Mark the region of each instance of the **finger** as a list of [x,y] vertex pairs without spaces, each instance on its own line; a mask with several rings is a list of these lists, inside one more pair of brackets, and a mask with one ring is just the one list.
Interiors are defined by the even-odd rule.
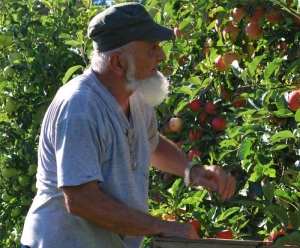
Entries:
[[[223,175],[219,177],[218,184],[219,184],[218,187],[218,192],[220,196],[223,196],[224,194],[227,182],[227,175],[225,176]],[[223,197],[222,198],[223,200]]]
[[198,176],[195,181],[195,184],[199,186],[204,186],[202,187],[208,188],[213,191],[217,191],[218,189],[218,183],[217,185],[214,181],[204,178],[206,177],[199,177],[199,178],[198,180]]
[[226,188],[225,188],[221,198],[222,198],[223,201],[227,200],[225,199],[230,199],[233,194],[234,194],[235,190],[235,178],[230,175],[227,177],[226,184]]
[[229,197],[232,197],[234,194],[236,190],[236,180],[235,176],[231,176],[231,185]]

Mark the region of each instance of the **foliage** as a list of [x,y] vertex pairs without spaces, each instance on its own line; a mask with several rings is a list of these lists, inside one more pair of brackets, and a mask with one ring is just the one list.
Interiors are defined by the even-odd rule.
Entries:
[[[215,1],[211,0],[165,1],[142,1],[156,21],[171,28],[178,27],[181,32],[173,41],[161,43],[168,60],[161,65],[161,70],[171,81],[170,93],[164,103],[157,108],[160,131],[175,142],[186,155],[192,148],[201,151],[201,157],[193,157],[196,162],[200,160],[205,164],[218,164],[237,178],[237,193],[230,201],[222,202],[217,195],[204,189],[185,187],[181,179],[158,171],[151,167],[150,173],[149,204],[151,213],[161,219],[184,221],[195,219],[200,220],[201,228],[198,232],[201,237],[216,237],[217,232],[224,229],[232,229],[234,238],[266,240],[271,232],[284,228],[285,236],[278,238],[277,243],[299,242],[300,211],[299,206],[299,130],[300,112],[289,109],[288,93],[298,88],[299,80],[299,9],[299,1],[267,0],[262,1],[248,0]],[[106,6],[94,6],[90,0],[74,1],[51,0],[6,1],[0,0],[0,123],[0,194],[0,245],[4,247],[18,247],[24,219],[35,193],[38,136],[44,112],[59,87],[88,66],[92,46],[86,34],[86,28],[90,19]],[[245,29],[258,7],[265,7],[265,13],[258,21],[258,28],[263,28],[263,36],[254,40],[249,38]],[[220,68],[215,65],[216,58],[229,52],[238,53],[240,57],[230,65]],[[184,119],[184,127],[178,132],[170,132],[168,125],[170,118],[175,116]],[[216,116],[223,116],[227,123],[225,131],[217,131],[212,128],[211,121]],[[248,14],[238,22],[232,19],[234,7],[245,7]],[[282,17],[278,23],[271,23],[268,16],[273,9],[280,11]],[[230,23],[239,29],[238,35],[222,32]],[[202,107],[193,112],[188,104],[200,98]],[[217,105],[217,109],[208,114],[204,106],[207,101]],[[190,132],[202,130],[202,136],[191,141]],[[146,239],[144,246],[150,242]]]
[[93,6],[89,0],[75,1],[64,1],[60,0],[50,1],[0,1],[0,63],[1,67],[0,74],[0,151],[0,193],[2,197],[0,201],[0,247],[20,247],[19,241],[24,219],[36,191],[35,182],[35,177],[37,161],[37,146],[40,127],[43,114],[59,87],[68,80],[75,70],[79,72],[89,64],[89,55],[92,47],[86,36],[86,28],[89,21],[95,14],[101,10],[102,6]]
[[[167,177],[158,172],[153,176],[150,206],[153,215],[168,219],[171,214],[176,220],[185,221],[197,218],[202,225],[198,232],[201,237],[216,237],[216,233],[222,229],[233,229],[235,238],[246,239],[266,240],[272,231],[283,228],[286,234],[283,238],[278,238],[277,243],[300,242],[299,181],[299,111],[289,110],[288,93],[299,88],[299,61],[300,48],[299,44],[298,1],[166,1],[162,2],[153,0],[146,5],[155,20],[172,28],[180,30],[174,41],[162,43],[168,59],[161,69],[171,81],[171,91],[167,99],[157,110],[161,132],[174,141],[186,155],[192,148],[201,151],[201,157],[193,157],[196,161],[200,159],[205,164],[217,164],[236,177],[237,185],[236,195],[229,202],[221,202],[217,196],[205,190],[186,188],[181,180],[175,177]],[[257,9],[263,7],[265,11],[258,21],[258,27],[264,31],[260,38],[250,39],[246,32],[246,28]],[[239,55],[233,63],[222,68],[215,62],[218,55],[224,57],[233,52]],[[225,131],[215,131],[211,124],[216,115],[226,118],[227,125]],[[178,132],[170,131],[169,120],[173,117],[184,119],[184,127]],[[233,20],[233,9],[237,8],[244,7],[247,13],[240,21]],[[196,111],[192,110],[189,105],[194,99],[200,99],[202,107]],[[218,105],[217,110],[210,114],[204,105],[208,102]],[[276,23],[268,15],[275,10],[280,13],[280,20]],[[194,140],[189,139],[192,132],[202,130],[201,137]],[[224,32],[231,24],[238,29],[237,34]],[[157,185],[157,178],[162,179]]]

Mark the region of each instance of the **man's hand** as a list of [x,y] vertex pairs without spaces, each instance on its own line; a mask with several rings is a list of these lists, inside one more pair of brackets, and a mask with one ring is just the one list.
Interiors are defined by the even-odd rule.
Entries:
[[231,175],[226,173],[220,166],[215,165],[211,165],[206,168],[203,168],[198,166],[194,166],[191,171],[191,178],[195,184],[199,186],[203,186],[210,189],[210,190],[218,192],[218,193],[223,201],[230,198],[234,193],[236,189],[236,184],[235,177]]
[[198,235],[193,226],[187,223],[181,223],[177,222],[167,221],[166,225],[163,232],[159,235],[162,237],[175,237],[179,238],[196,239],[200,239]]

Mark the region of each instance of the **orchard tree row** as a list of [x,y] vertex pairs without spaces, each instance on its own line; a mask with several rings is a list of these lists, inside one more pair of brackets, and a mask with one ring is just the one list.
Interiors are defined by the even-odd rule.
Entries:
[[0,119],[0,220],[0,247],[20,247],[20,238],[23,226],[23,222],[36,191],[37,147],[41,122],[45,111],[59,87],[66,83],[75,71],[79,73],[89,65],[89,55],[92,48],[90,42],[86,36],[87,26],[90,19],[105,7],[103,6],[94,6],[90,0],[67,0],[42,1],[37,0],[19,1],[14,0],[8,1],[1,0],[0,5]]
[[[300,152],[299,133],[300,112],[299,93],[300,50],[299,43],[299,2],[282,0],[266,1],[245,0],[217,1],[210,0],[178,1],[164,1],[152,0],[143,2],[155,21],[174,29],[175,39],[161,44],[167,56],[167,61],[161,65],[161,70],[171,81],[170,93],[164,103],[157,108],[160,132],[175,142],[190,160],[205,164],[218,164],[237,178],[237,187],[236,195],[230,201],[222,202],[217,195],[201,188],[187,188],[181,179],[151,168],[150,175],[149,204],[151,213],[159,218],[189,222],[194,225],[200,237],[210,237],[267,240],[272,240],[277,236],[277,243],[300,242],[299,233],[300,220],[299,203],[299,156]],[[0,131],[0,205],[0,245],[4,247],[18,247],[24,219],[35,194],[35,176],[37,164],[37,147],[41,122],[44,112],[59,87],[89,66],[89,58],[92,47],[87,35],[87,27],[90,19],[107,6],[94,6],[90,0],[18,1],[0,1]],[[148,246],[150,239],[146,239],[144,247]]]

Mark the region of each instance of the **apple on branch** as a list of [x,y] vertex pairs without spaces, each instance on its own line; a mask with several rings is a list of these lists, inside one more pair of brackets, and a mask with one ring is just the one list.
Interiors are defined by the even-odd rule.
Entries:
[[183,126],[183,122],[184,123],[182,119],[179,117],[172,117],[169,122],[169,126],[172,131],[177,132],[181,130]]
[[250,39],[255,40],[259,40],[263,35],[263,29],[261,28],[256,24],[252,23],[248,23],[245,29],[246,34]]
[[214,103],[207,101],[209,102],[206,102],[204,107],[206,112],[206,113],[211,114],[216,114],[217,112],[218,105],[217,103],[213,104]]
[[252,16],[251,15],[249,19],[250,23],[257,24],[259,22],[260,18],[264,17],[263,16],[266,12],[267,11],[263,8],[258,8],[258,10],[257,8]]
[[242,7],[238,8],[234,8],[233,11],[233,20],[237,22],[238,23],[242,20],[244,16],[248,14],[248,12],[246,8],[245,7]]
[[188,154],[188,158],[191,162],[195,156],[196,156],[200,157],[202,154],[202,152],[200,150],[192,148],[192,149],[189,150]]
[[282,14],[281,10],[279,10],[272,8],[270,12],[267,17],[268,21],[272,24],[276,24],[280,22],[282,18]]
[[224,59],[222,56],[223,55],[220,55],[215,59],[214,64],[215,66],[218,71],[227,71],[231,68],[229,66],[225,64]]
[[240,29],[232,24],[230,24],[224,28],[222,32],[222,35],[224,40],[228,40],[232,43],[236,43],[235,42],[240,32]]
[[299,90],[295,90],[295,91],[290,92],[288,96],[288,107],[293,111],[297,111],[299,109],[300,105],[300,101],[299,96],[300,98],[300,92]]
[[225,119],[221,116],[217,116],[213,118],[211,122],[211,126],[214,130],[219,131],[224,131],[226,127],[226,123],[227,124]]
[[225,230],[217,232],[217,235],[216,235],[218,239],[233,239],[233,233],[231,229],[227,229],[229,230]]
[[189,138],[191,142],[193,142],[197,139],[201,138],[203,136],[203,132],[202,130],[198,130],[194,131],[190,130],[189,134]]
[[232,100],[232,104],[235,108],[239,108],[242,107],[246,104],[246,100],[244,99],[239,99],[238,97],[241,93],[242,92],[237,92],[232,95],[235,97],[233,101]]
[[201,100],[199,99],[195,99],[191,101],[188,105],[189,109],[194,112],[196,112],[200,110],[201,108]]
[[241,55],[237,52],[231,51],[229,52],[228,52],[223,55],[224,63],[227,65],[231,65],[233,61],[236,61],[234,60],[238,61],[239,64],[241,61]]

